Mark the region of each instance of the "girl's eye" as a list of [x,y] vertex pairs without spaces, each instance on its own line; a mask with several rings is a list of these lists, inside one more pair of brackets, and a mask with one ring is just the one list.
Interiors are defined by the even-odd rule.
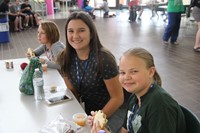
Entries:
[[47,33],[39,32],[38,31],[38,35],[45,35]]
[[69,30],[67,31],[72,33],[74,31],[71,30]]
[[80,29],[80,32],[84,32],[85,30],[84,29]]
[[138,72],[137,70],[134,70],[129,73],[134,74]]
[[126,74],[124,73],[126,72],[121,72],[120,70],[119,74],[122,75]]

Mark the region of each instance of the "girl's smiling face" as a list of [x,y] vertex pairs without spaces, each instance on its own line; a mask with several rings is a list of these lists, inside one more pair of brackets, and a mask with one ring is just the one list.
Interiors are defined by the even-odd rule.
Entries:
[[68,25],[67,30],[67,37],[68,41],[72,47],[76,50],[80,50],[89,49],[90,37],[91,39],[90,34],[90,30],[88,26],[81,20],[79,19],[74,19],[76,20],[71,20]]
[[128,92],[136,94],[138,96],[143,96],[148,90],[148,89],[152,82],[155,69],[154,67],[148,68],[147,69],[146,64],[144,60],[135,56],[127,55],[126,56],[122,56],[119,63],[119,71],[120,75],[119,76],[119,80],[123,88],[125,88]]

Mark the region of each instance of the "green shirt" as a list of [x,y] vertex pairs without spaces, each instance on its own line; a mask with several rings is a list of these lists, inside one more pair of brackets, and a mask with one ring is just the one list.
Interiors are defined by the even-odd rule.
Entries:
[[168,0],[168,6],[167,10],[169,13],[173,13],[171,12],[176,13],[183,13],[185,11],[185,7],[183,5],[182,0]]
[[130,133],[186,133],[186,127],[185,118],[183,113],[179,105],[166,91],[155,84],[154,84],[152,88],[150,89],[148,93],[141,97],[141,106],[139,109],[138,105],[138,101],[135,95],[131,95],[129,100],[128,103],[128,107],[127,116],[124,122],[123,128],[127,129],[127,125],[128,123],[127,119],[129,118],[129,114],[133,112],[133,118],[131,122],[133,126],[133,129],[131,129]]

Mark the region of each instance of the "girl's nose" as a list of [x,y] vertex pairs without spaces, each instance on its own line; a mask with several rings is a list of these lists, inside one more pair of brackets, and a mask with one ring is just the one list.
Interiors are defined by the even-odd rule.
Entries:
[[124,76],[124,79],[127,80],[131,78],[130,74],[128,73],[127,72]]
[[78,38],[79,37],[79,33],[78,32],[74,32],[73,36],[74,38]]

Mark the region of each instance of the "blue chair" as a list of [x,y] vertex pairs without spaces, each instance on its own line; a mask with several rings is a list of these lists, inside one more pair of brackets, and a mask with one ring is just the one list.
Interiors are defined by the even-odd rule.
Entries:
[[185,116],[187,129],[187,133],[200,133],[200,122],[198,118],[192,111],[185,107],[181,105],[180,106]]

